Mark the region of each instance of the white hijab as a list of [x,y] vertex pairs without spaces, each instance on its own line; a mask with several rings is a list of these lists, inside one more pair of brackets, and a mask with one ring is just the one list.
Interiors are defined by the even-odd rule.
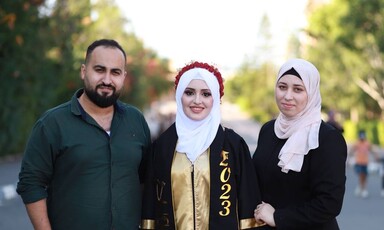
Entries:
[[303,164],[304,157],[311,149],[315,149],[319,146],[318,139],[321,120],[321,98],[319,86],[320,82],[320,75],[316,67],[308,61],[301,59],[290,59],[280,69],[277,78],[276,83],[285,72],[292,68],[300,75],[306,89],[308,97],[308,101],[306,107],[298,115],[293,118],[289,118],[280,112],[275,122],[274,131],[278,138],[283,139],[288,139],[279,154],[279,161],[278,165],[283,169],[281,171],[286,173],[290,170],[300,172]]
[[[178,137],[178,142],[176,147],[176,151],[186,154],[188,158],[192,163],[205,151],[206,151],[213,141],[215,137],[221,121],[219,84],[217,79],[214,74],[203,68],[194,68],[187,71],[181,76],[177,86],[176,93],[177,112],[176,113],[176,129]],[[213,98],[213,106],[209,115],[204,119],[200,121],[196,121],[189,118],[184,113],[181,99],[188,84],[195,79],[204,80],[211,91]]]

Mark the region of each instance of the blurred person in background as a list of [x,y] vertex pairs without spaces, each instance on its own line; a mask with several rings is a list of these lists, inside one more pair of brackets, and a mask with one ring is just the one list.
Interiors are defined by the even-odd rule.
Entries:
[[344,129],[342,125],[337,121],[335,117],[336,115],[334,110],[330,110],[328,113],[328,118],[327,123],[333,126],[334,127],[342,133],[344,132]]
[[384,196],[384,153],[382,150],[381,155],[379,158],[380,164],[379,170],[379,174],[381,178],[380,184],[381,182],[381,189],[380,194],[383,198]]
[[360,130],[358,134],[358,139],[352,146],[350,150],[349,154],[354,156],[354,169],[358,177],[358,185],[355,190],[355,195],[364,198],[368,197],[369,193],[366,186],[367,182],[368,172],[368,165],[370,161],[370,154],[373,154],[375,160],[379,161],[379,156],[377,152],[373,150],[373,146],[367,138],[365,130]]
[[259,135],[257,148],[254,154],[253,158],[263,203],[257,206],[255,210],[255,220],[264,222],[272,229],[287,229],[298,230],[302,229],[321,230],[338,230],[339,228],[336,218],[341,212],[345,190],[346,175],[345,170],[347,151],[346,143],[340,131],[321,120],[320,74],[314,64],[302,59],[291,59],[282,65],[277,75],[275,89],[275,99],[280,112],[277,118],[268,122],[262,126]]
[[150,131],[142,113],[136,108],[118,100],[123,88],[125,77],[126,54],[122,47],[114,40],[101,39],[94,42],[87,49],[85,63],[81,65],[80,75],[83,81],[84,87],[75,92],[71,100],[47,111],[35,124],[30,135],[23,157],[17,190],[24,202],[31,221],[35,229],[76,230],[83,230],[87,229],[98,230],[112,229],[117,230],[138,229],[140,224],[141,204],[141,182],[145,170],[144,159],[151,142]]
[[382,155],[380,159],[381,163],[380,173],[381,179],[381,193],[380,193],[383,198],[384,196],[384,155]]

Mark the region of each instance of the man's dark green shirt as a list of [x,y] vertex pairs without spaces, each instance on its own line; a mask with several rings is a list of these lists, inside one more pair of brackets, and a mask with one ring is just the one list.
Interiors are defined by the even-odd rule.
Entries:
[[17,190],[26,204],[47,198],[48,214],[53,229],[75,230],[80,229],[104,230],[109,229],[119,230],[138,229],[141,211],[141,190],[140,186],[145,168],[145,159],[151,140],[148,126],[141,112],[136,108],[121,102],[117,101],[109,135],[83,110],[78,101],[78,97],[84,92],[81,88],[75,94],[70,101],[47,111],[36,123],[27,144],[22,163]]

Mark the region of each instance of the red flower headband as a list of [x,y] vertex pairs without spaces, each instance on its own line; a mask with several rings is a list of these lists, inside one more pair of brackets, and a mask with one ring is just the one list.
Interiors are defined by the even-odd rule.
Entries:
[[181,76],[186,72],[194,68],[202,68],[207,70],[213,74],[217,79],[219,84],[220,92],[220,99],[224,94],[224,90],[223,79],[219,70],[215,67],[206,63],[204,63],[195,61],[183,67],[178,73],[175,78],[175,89],[176,89],[179,82]]

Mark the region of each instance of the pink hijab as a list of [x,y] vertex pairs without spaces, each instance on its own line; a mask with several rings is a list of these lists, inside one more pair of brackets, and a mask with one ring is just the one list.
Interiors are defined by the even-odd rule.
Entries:
[[296,116],[292,118],[288,118],[284,114],[280,113],[277,118],[275,123],[274,130],[278,138],[283,139],[287,139],[279,154],[279,159],[278,166],[282,167],[281,171],[286,173],[290,170],[300,172],[303,164],[304,156],[312,149],[316,149],[319,145],[318,139],[321,120],[321,98],[319,86],[320,82],[320,75],[316,67],[311,63],[302,59],[291,59],[282,65],[277,76],[276,83],[284,73],[292,68],[300,75],[306,89],[308,97],[308,101],[306,107]]

